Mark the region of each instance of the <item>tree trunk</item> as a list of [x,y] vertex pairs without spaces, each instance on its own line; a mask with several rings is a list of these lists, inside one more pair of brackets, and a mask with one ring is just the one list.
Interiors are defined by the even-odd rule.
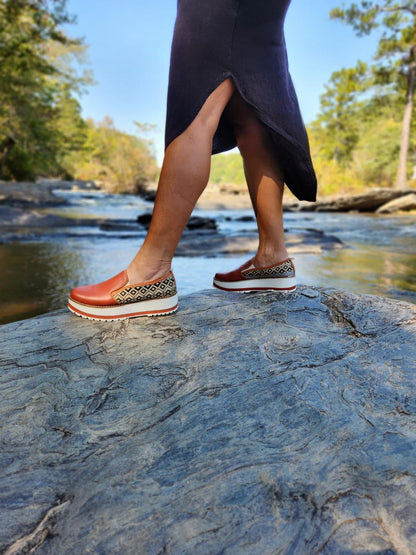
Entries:
[[407,78],[408,85],[407,86],[406,102],[403,119],[401,139],[399,159],[399,164],[396,183],[396,188],[402,190],[408,189],[407,176],[407,162],[409,146],[413,108],[415,88],[416,63],[412,62],[409,67]]
[[0,179],[3,179],[5,175],[5,170],[7,158],[8,158],[16,142],[12,137],[6,137],[0,145]]

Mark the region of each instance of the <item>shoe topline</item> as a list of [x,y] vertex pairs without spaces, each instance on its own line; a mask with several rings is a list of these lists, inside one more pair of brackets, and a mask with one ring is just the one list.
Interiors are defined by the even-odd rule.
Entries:
[[178,306],[178,300],[176,282],[172,271],[155,280],[133,285],[128,282],[127,271],[123,271],[107,281],[94,285],[78,287],[72,290],[68,302],[68,309],[78,316],[96,320],[110,320],[123,319],[144,316],[153,316],[169,314],[175,311]]
[[258,268],[254,267],[253,260],[250,260],[237,269],[228,273],[217,273],[214,278],[213,285],[220,289],[228,291],[237,291],[244,292],[270,290],[277,291],[293,291],[296,289],[295,268],[291,259],[289,258],[273,266]]

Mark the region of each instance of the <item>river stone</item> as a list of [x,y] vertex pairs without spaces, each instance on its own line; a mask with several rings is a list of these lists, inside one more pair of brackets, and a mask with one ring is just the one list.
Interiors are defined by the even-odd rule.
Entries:
[[[204,217],[193,215],[191,215],[186,224],[185,229],[190,230],[211,230],[216,231],[218,226],[214,218]],[[145,213],[138,215],[136,221],[148,230],[152,219],[152,213],[145,212]]]
[[412,211],[416,210],[416,193],[411,193],[391,201],[383,205],[377,209],[376,213],[392,213],[400,211]]
[[413,554],[416,543],[416,306],[379,297],[303,287],[289,297],[278,293],[230,294],[218,291],[200,292],[180,299],[180,309],[175,315],[111,323],[86,321],[61,311],[1,327],[1,409],[0,551],[7,553],[73,554],[94,553],[199,554],[228,553]]

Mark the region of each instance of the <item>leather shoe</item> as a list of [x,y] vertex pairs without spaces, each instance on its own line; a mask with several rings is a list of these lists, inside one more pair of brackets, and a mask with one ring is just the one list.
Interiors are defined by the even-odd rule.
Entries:
[[272,266],[257,268],[253,265],[253,260],[250,260],[237,269],[227,273],[217,273],[214,278],[213,285],[221,290],[246,292],[267,290],[280,291],[293,291],[296,289],[295,268],[292,260],[289,258]]
[[73,289],[68,300],[68,309],[77,315],[91,319],[108,320],[122,319],[143,316],[152,316],[168,314],[174,312],[178,306],[178,300],[176,282],[172,271],[155,280],[133,285],[129,283],[127,271],[125,270],[110,279],[98,284],[78,287]]

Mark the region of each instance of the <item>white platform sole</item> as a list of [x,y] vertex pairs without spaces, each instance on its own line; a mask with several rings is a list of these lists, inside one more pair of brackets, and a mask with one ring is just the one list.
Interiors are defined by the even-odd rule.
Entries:
[[80,303],[70,298],[68,300],[68,307],[70,311],[79,316],[90,319],[99,320],[107,320],[107,321],[146,316],[156,316],[169,314],[175,312],[178,307],[178,295],[165,298],[148,300],[120,305],[108,306],[93,306]]
[[232,282],[221,281],[214,278],[213,285],[221,290],[230,291],[250,292],[251,291],[284,291],[288,292],[296,290],[296,280],[293,276],[289,278],[271,278],[255,279],[243,280]]

